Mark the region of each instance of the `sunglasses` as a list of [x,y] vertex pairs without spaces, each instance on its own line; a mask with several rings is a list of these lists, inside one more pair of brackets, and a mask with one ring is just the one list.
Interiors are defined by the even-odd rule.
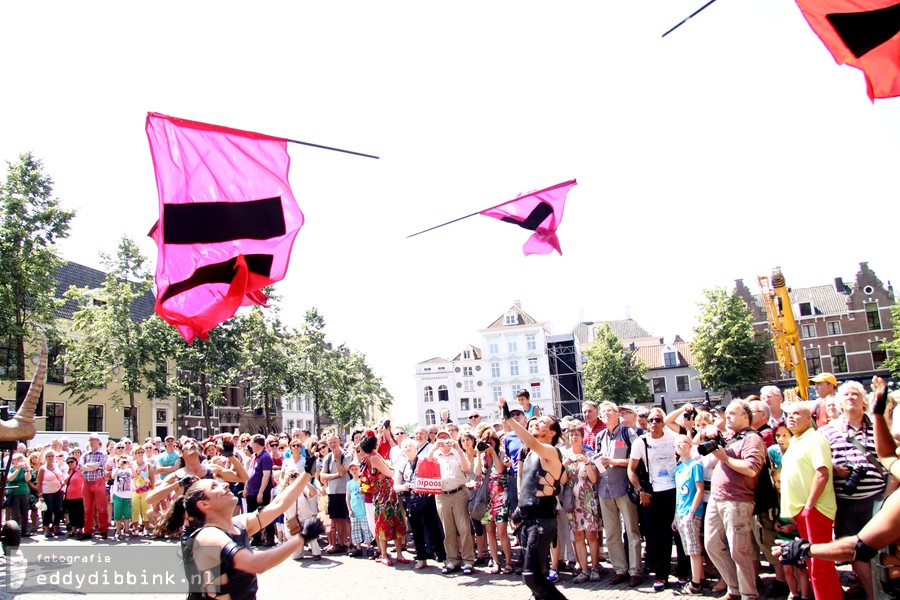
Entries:
[[648,423],[663,423],[664,419],[657,417],[653,417],[655,418],[648,418]]
[[471,415],[467,417],[469,418],[467,419],[475,419],[480,418],[480,415]]
[[301,444],[291,444],[290,448],[300,448],[301,446]]

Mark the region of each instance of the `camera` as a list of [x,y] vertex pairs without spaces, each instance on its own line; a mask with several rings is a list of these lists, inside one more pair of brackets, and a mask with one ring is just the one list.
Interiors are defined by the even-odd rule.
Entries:
[[858,485],[865,474],[867,470],[865,466],[857,466],[851,468],[851,472],[844,483],[843,488],[844,493],[850,495],[854,494],[857,490]]
[[699,444],[697,449],[700,456],[705,456],[711,453],[717,449],[724,446],[724,441],[720,434],[715,437]]
[[483,452],[488,449],[489,444],[485,441],[481,441],[476,444],[477,451]]
[[391,423],[389,419],[385,419],[382,423],[382,427],[385,429],[390,429],[391,427]]
[[289,480],[293,480],[299,477],[299,472],[293,471],[295,472],[292,472],[289,478],[291,479]]

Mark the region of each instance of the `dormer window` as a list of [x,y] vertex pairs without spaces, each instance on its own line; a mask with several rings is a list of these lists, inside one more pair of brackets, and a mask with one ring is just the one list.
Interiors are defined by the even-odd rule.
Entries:
[[518,324],[517,314],[513,313],[509,313],[505,315],[504,326],[513,326]]
[[668,368],[675,367],[677,366],[677,352],[664,352],[664,366]]
[[813,316],[812,306],[810,302],[799,303],[799,310],[800,316]]

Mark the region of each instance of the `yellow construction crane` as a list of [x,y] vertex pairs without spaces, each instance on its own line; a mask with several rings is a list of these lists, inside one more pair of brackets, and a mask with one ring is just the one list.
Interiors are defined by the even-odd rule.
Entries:
[[798,386],[794,392],[804,401],[808,400],[808,391],[809,381],[804,354],[800,345],[800,336],[793,313],[789,295],[790,289],[786,286],[784,277],[778,267],[772,271],[771,279],[766,276],[758,276],[773,341],[776,358],[784,375],[793,373]]

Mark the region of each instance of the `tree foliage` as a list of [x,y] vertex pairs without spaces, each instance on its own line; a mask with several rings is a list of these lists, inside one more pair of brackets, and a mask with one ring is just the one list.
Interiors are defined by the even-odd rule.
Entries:
[[597,401],[610,401],[620,405],[633,400],[645,400],[650,398],[649,386],[645,377],[646,366],[638,360],[634,354],[625,350],[619,339],[606,323],[598,329],[593,343],[587,352],[587,363],[584,369],[584,378],[585,398]]
[[900,332],[900,304],[896,304],[891,307],[892,328],[895,333],[895,338],[889,342],[883,342],[882,346],[887,352],[887,358],[884,367],[891,370],[891,374],[895,377],[900,377],[900,337],[897,332]]
[[143,322],[139,321],[135,312],[136,301],[150,290],[150,274],[145,259],[134,242],[125,236],[120,241],[115,256],[102,255],[102,261],[107,270],[107,276],[102,288],[95,290],[72,288],[65,295],[77,301],[80,308],[74,315],[66,356],[66,384],[64,389],[78,402],[84,402],[95,396],[98,388],[107,388],[114,406],[127,404],[130,408],[132,434],[137,435],[137,417],[136,394],[142,393],[149,398],[160,397],[168,392],[164,365],[168,357],[166,341],[151,334],[158,331],[158,324],[147,325],[157,316]]
[[758,338],[752,326],[753,321],[751,312],[742,299],[735,293],[730,293],[722,287],[711,290],[704,290],[705,301],[697,304],[701,309],[691,347],[703,385],[709,389],[740,395],[740,387],[758,382],[765,364],[768,341]]
[[44,329],[49,339],[55,337],[54,308],[59,304],[55,299],[55,284],[54,271],[64,263],[56,254],[54,246],[57,240],[67,237],[74,212],[62,208],[58,199],[52,197],[53,181],[44,171],[43,163],[29,152],[21,154],[17,163],[9,163],[6,181],[0,187],[0,340],[11,340],[10,350],[13,354],[14,371],[3,373],[4,377],[15,379],[25,377],[25,349],[26,331],[35,327]]

